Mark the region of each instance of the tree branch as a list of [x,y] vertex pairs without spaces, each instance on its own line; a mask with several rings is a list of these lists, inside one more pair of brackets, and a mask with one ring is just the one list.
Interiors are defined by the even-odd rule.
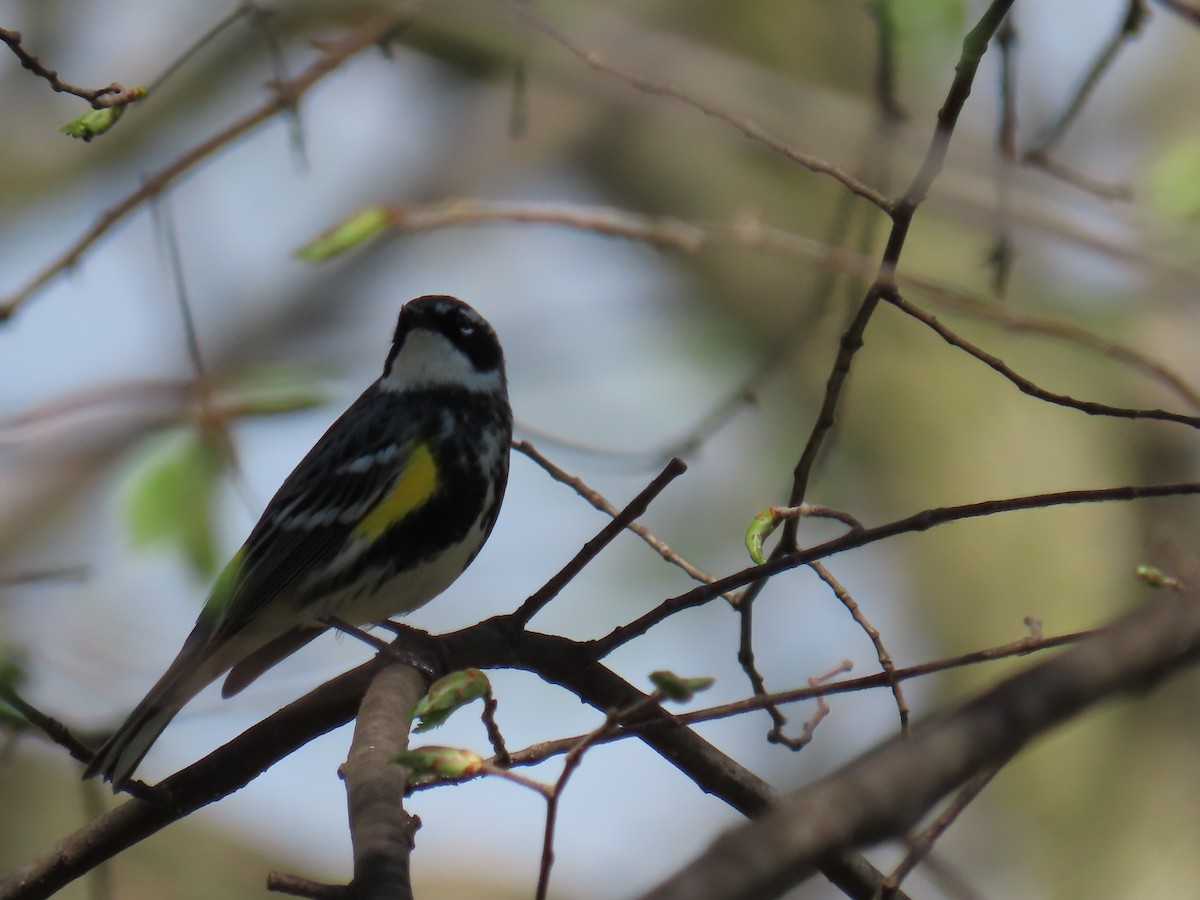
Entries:
[[0,300],[0,324],[8,319],[41,288],[76,264],[87,250],[114,227],[146,202],[162,193],[181,176],[225,146],[278,114],[292,109],[308,91],[353,55],[385,41],[399,28],[419,13],[428,0],[411,0],[390,11],[381,14],[339,41],[323,43],[320,55],[302,72],[288,81],[274,85],[272,96],[263,104],[192,147],[167,165],[145,177],[138,188],[100,214],[92,225],[59,255],[9,296]]
[[410,855],[413,839],[418,822],[403,809],[408,770],[393,761],[397,753],[407,749],[412,710],[426,690],[423,676],[412,666],[395,663],[385,666],[372,681],[359,709],[354,735],[348,758],[341,771],[346,785],[355,872],[347,896],[356,900],[411,900]]
[[778,896],[813,873],[817,861],[830,854],[903,835],[940,799],[981,772],[1002,762],[1040,735],[1100,701],[1120,693],[1143,691],[1200,658],[1200,603],[1195,589],[1182,594],[1174,593],[1123,618],[1081,644],[994,687],[956,711],[922,725],[909,736],[893,740],[837,772],[790,795],[757,820],[718,839],[702,856],[645,896],[645,900],[682,900],[702,895],[708,900],[757,900]]

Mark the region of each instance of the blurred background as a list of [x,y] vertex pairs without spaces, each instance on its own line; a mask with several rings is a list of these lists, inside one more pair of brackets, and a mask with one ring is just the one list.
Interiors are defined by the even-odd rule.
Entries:
[[[888,221],[875,207],[679,99],[648,93],[583,61],[500,3],[462,1],[427,9],[386,48],[360,52],[304,96],[296,118],[280,114],[209,156],[26,299],[0,328],[0,655],[19,670],[25,697],[84,735],[114,727],[174,657],[206,595],[213,568],[237,548],[280,482],[340,411],[379,373],[400,304],[424,292],[465,298],[493,322],[505,346],[518,433],[621,506],[678,452],[691,464],[644,518],[650,528],[703,570],[724,575],[749,564],[741,535],[762,506],[784,503],[845,323],[867,283],[849,264],[829,264],[826,243],[878,258]],[[1028,323],[1050,321],[1134,348],[1195,386],[1200,189],[1200,29],[1154,2],[1052,157],[1107,188],[1086,190],[1031,164],[1002,168],[995,146],[1002,101],[998,53],[988,51],[941,176],[913,226],[900,271],[939,287],[904,294],[1047,390],[1113,404],[1197,412],[1190,397],[1108,354]],[[612,66],[671,86],[858,175],[884,193],[899,193],[917,170],[967,32],[986,4],[953,0],[556,3],[536,11]],[[807,498],[877,524],[935,506],[1048,491],[1197,479],[1195,436],[1183,425],[1098,418],[1037,402],[891,307],[877,312]],[[909,883],[916,896],[1185,896],[1200,875],[1195,677],[1182,677],[1146,698],[1105,706],[1045,739],[1001,772]],[[13,298],[107,210],[174,159],[270,99],[270,80],[295,75],[379,8],[370,4],[260,3],[219,33],[107,133],[86,144],[57,132],[86,108],[0,54],[0,303]],[[1144,561],[1178,569],[1193,558],[1194,499],[1012,513],[906,536],[829,561],[902,666],[1020,639],[1031,615],[1051,634],[1093,627],[1151,596],[1132,576]],[[350,740],[344,728],[307,746],[237,794],[138,846],[62,896],[259,896],[270,868],[336,882],[350,875],[344,794],[336,773]],[[626,897],[652,886],[740,818],[651,752],[629,741],[591,750],[560,809],[553,897]],[[28,50],[76,85],[149,84],[236,5],[122,0],[0,0],[0,26],[22,31]],[[533,895],[545,805],[534,792],[491,779],[418,794],[417,896],[495,898]],[[606,519],[518,454],[497,531],[468,574],[409,623],[445,632],[515,608],[603,525]],[[1127,1],[1016,4],[1013,60],[1018,154],[1043,139],[1131,8]],[[403,234],[314,265],[295,251],[364,204],[436,204],[455,199],[599,216],[601,207],[705,225],[709,238],[686,250],[555,225],[497,221]],[[849,659],[857,676],[879,669],[870,641],[810,571],[777,578],[756,605],[756,650],[770,689],[795,688]],[[0,765],[0,871],[21,864],[113,802],[58,748],[30,733],[13,738]],[[210,689],[178,716],[139,771],[154,783],[370,654],[362,645],[325,636],[229,702]],[[839,695],[803,753],[768,745],[764,713],[700,727],[703,736],[782,790],[812,781],[899,729],[889,693]],[[692,584],[633,536],[623,536],[532,624],[573,638],[599,636]],[[703,704],[746,697],[733,612],[716,602],[673,619],[612,657],[614,668],[643,689],[653,668],[717,677]],[[595,728],[601,715],[526,674],[494,672],[500,723],[512,748]],[[1011,660],[906,683],[918,719],[1020,667]],[[876,91],[880,8],[890,15],[901,121],[883,119]],[[176,247],[215,421],[202,429],[171,247]],[[477,717],[462,712],[432,740],[488,751]],[[804,522],[799,540],[811,545],[838,533],[829,523]],[[882,846],[868,855],[886,872],[902,851]],[[233,460],[213,451],[212,434],[227,433]],[[840,896],[816,880],[796,897]],[[813,707],[788,708],[796,734]],[[553,781],[554,761],[532,773]]]

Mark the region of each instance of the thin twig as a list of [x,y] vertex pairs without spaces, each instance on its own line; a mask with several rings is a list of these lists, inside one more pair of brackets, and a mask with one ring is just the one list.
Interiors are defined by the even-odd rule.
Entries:
[[733,127],[749,139],[814,172],[832,177],[853,193],[886,211],[890,208],[888,199],[838,166],[813,155],[799,151],[752,120],[687,93],[673,84],[657,81],[625,70],[608,62],[595,52],[584,47],[525,5],[515,0],[498,0],[518,20],[547,36],[592,69],[617,78],[644,93],[671,98]]
[[[554,225],[639,241],[685,253],[698,254],[717,244],[800,258],[827,271],[843,271],[861,275],[874,273],[877,267],[863,255],[834,244],[818,241],[759,223],[698,222],[667,216],[645,216],[608,207],[580,207],[456,199],[440,203],[394,206],[389,209],[390,226],[401,232],[421,232],[435,229],[501,222]],[[1159,362],[1130,347],[1103,338],[1077,326],[1037,317],[1023,316],[997,306],[987,298],[923,275],[895,272],[896,286],[904,290],[918,290],[941,305],[968,312],[1014,332],[1040,334],[1088,347],[1159,382],[1200,411],[1200,392]],[[780,356],[767,355],[759,374],[747,380],[753,383],[789,357],[781,347]],[[634,451],[647,459],[660,460],[661,451]],[[824,289],[812,302],[829,294],[829,282],[820,283]],[[622,451],[604,449],[605,455],[617,455]],[[730,396],[738,395],[744,388],[737,388]],[[679,445],[689,446],[685,437]]]
[[511,758],[501,731],[495,717],[498,705],[489,682],[483,698],[484,703],[481,718],[494,754],[491,761],[495,766],[504,767],[510,765]]
[[954,521],[989,516],[999,513],[1081,503],[1124,501],[1154,497],[1179,496],[1200,494],[1200,482],[1147,486],[1126,486],[1114,488],[1055,492],[930,509],[883,525],[850,532],[819,545],[770,559],[766,563],[745,569],[667,600],[631,622],[613,629],[611,633],[591,643],[597,658],[601,658],[669,618],[680,610],[700,606],[728,591],[770,576],[903,533],[919,532]]
[[92,750],[63,724],[26,701],[23,697],[10,687],[0,687],[0,701],[10,706],[31,724],[42,732],[54,743],[66,750],[72,758],[82,762],[89,762],[92,757]]
[[[755,594],[746,592],[737,598],[735,605],[739,619],[739,639],[736,660],[747,678],[754,696],[764,698],[770,695],[765,679],[757,664],[754,640],[754,632],[753,619]],[[789,719],[774,703],[764,703],[763,708],[769,716],[772,724],[768,734],[768,740],[781,737]]]
[[655,692],[627,709],[608,712],[604,722],[581,740],[566,753],[563,768],[553,787],[546,796],[547,808],[537,886],[535,894],[536,900],[547,900],[550,873],[554,857],[554,837],[560,800],[569,779],[582,761],[584,755],[590,748],[618,731],[620,722],[625,718],[639,713],[644,709],[657,705],[662,699],[661,695]]
[[1182,0],[1155,0],[1162,6],[1193,23],[1200,26],[1200,9],[1187,3]]
[[[894,286],[894,277],[913,217],[942,168],[960,114],[970,93],[979,64],[996,30],[1007,14],[1014,0],[994,0],[978,23],[966,37],[953,81],[937,117],[937,123],[923,162],[903,196],[889,206],[894,223],[880,263],[875,283],[869,288],[856,315],[842,337],[818,415],[793,474],[793,484],[788,506],[797,506],[805,500],[809,480],[824,442],[834,426],[838,407],[854,356],[862,346],[865,332],[884,290]],[[785,533],[785,540],[789,542],[793,539],[790,527]]]
[[1051,153],[1077,118],[1103,76],[1112,66],[1121,50],[1130,42],[1139,36],[1149,14],[1145,0],[1129,0],[1124,13],[1116,29],[1103,46],[1076,90],[1057,119],[1023,155],[1024,161],[1069,184],[1101,198],[1113,200],[1130,200],[1133,192],[1127,185],[1113,185],[1090,177],[1052,159]]
[[1125,11],[1116,29],[1102,47],[1074,93],[1056,120],[1025,153],[1026,161],[1047,157],[1077,118],[1103,76],[1110,68],[1123,48],[1132,40],[1139,36],[1148,14],[1144,0],[1128,0]]
[[293,79],[275,86],[271,97],[259,107],[196,144],[165,166],[147,176],[138,188],[102,212],[88,229],[23,285],[0,302],[0,323],[12,317],[19,308],[48,283],[78,263],[85,253],[117,224],[152,198],[162,193],[180,177],[233,141],[295,105],[310,89],[352,56],[385,41],[399,28],[422,10],[429,0],[412,0],[380,15],[339,41],[324,43],[317,59]]
[[687,466],[681,460],[672,459],[663,471],[570,560],[563,568],[542,587],[523,602],[520,607],[510,615],[513,620],[523,626],[559,593],[589,563],[636,519],[642,515],[654,499],[665,489],[668,484],[687,470]]
[[148,92],[154,93],[189,61],[222,33],[241,19],[257,10],[257,3],[253,0],[245,0],[214,24],[171,62],[149,85]]
[[1006,17],[996,35],[996,40],[1000,63],[1000,118],[997,134],[995,241],[989,260],[993,268],[993,287],[1000,298],[1006,295],[1015,255],[1012,233],[1012,174],[1016,159],[1016,129],[1017,125],[1016,100],[1017,89],[1015,56],[1017,37],[1012,15]]
[[967,782],[949,806],[925,829],[910,842],[908,853],[887,878],[881,892],[883,900],[892,900],[901,883],[921,861],[929,855],[935,843],[956,820],[972,801],[979,795],[1006,764],[1007,760],[992,765]]
[[39,570],[34,569],[9,572],[0,572],[0,586],[9,587],[61,582],[81,582],[90,577],[92,569],[87,564]]
[[[797,751],[808,745],[814,738],[816,729],[825,718],[830,714],[831,708],[824,695],[816,696],[816,710],[803,725],[799,736],[795,738],[788,738],[782,735],[777,735],[773,740],[769,734],[768,739],[775,743],[780,743],[792,750]],[[808,681],[809,687],[816,687],[838,675],[852,670],[853,665],[848,659],[843,661],[822,675],[809,677]]]
[[964,351],[1004,377],[1025,394],[1046,402],[1094,415],[1110,416],[1118,418],[1156,420],[1183,424],[1193,428],[1200,428],[1200,417],[1160,409],[1117,407],[1092,401],[1080,400],[1067,395],[1049,391],[1017,373],[1002,360],[963,338],[938,321],[936,317],[905,301],[897,292],[891,291],[884,294],[884,299],[899,310],[923,323],[951,345]]
[[[254,6],[251,21],[262,36],[267,47],[272,66],[274,84],[284,84],[287,79],[287,69],[281,44],[269,26],[269,19],[274,11]],[[306,138],[299,103],[293,103],[284,113],[287,123],[289,142],[297,171],[302,174],[307,173],[309,167]]]
[[270,872],[267,878],[266,887],[269,892],[275,892],[313,900],[344,900],[347,894],[346,887],[342,885],[322,883],[288,873]]
[[1127,184],[1112,183],[1094,178],[1056,161],[1048,155],[1027,151],[1022,158],[1026,164],[1033,166],[1063,182],[1101,199],[1117,201],[1129,201],[1133,199],[1133,189]]
[[[740,716],[749,711],[817,699],[837,694],[861,692],[891,685],[888,676],[883,672],[842,681],[812,684],[807,687],[767,694],[693,711],[676,713],[670,725],[655,721],[628,721],[623,723],[621,730],[598,741],[604,743],[635,738],[653,729],[681,724],[688,726]],[[1094,636],[1099,628],[1049,637],[1031,635],[1019,640],[948,658],[896,669],[893,678],[902,681],[988,662],[1028,655],[1069,645]],[[537,743],[510,753],[506,768],[532,766],[568,752],[587,736],[585,734]],[[467,775],[419,782],[409,788],[411,792],[426,790],[444,783],[460,784],[475,779],[479,775]],[[494,759],[485,762],[485,766],[497,764]]]
[[55,92],[68,93],[86,101],[94,108],[115,108],[127,105],[146,96],[146,91],[142,88],[125,89],[117,82],[99,88],[85,88],[60,80],[57,71],[44,65],[38,57],[28,52],[23,45],[21,32],[0,28],[0,41],[6,44],[17,57],[23,67],[47,82]]
[[901,732],[906,734],[909,729],[910,710],[905,699],[900,681],[896,675],[897,668],[878,631],[869,621],[847,588],[821,562],[815,562],[810,566],[850,613],[854,620],[867,635],[875,648],[878,661],[883,672],[888,679],[898,712]]
[[[614,518],[621,512],[597,491],[589,486],[580,478],[567,472],[550,460],[528,441],[518,440],[513,442],[513,448],[527,457],[540,467],[556,481],[569,487],[596,509]],[[639,537],[665,560],[681,569],[693,579],[701,583],[710,583],[715,577],[693,565],[681,556],[665,542],[655,536],[643,525],[637,522],[630,522],[626,528]],[[732,602],[732,594],[725,598]]]

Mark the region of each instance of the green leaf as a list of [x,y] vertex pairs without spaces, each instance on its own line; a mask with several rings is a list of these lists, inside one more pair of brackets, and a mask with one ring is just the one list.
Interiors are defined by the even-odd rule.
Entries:
[[194,430],[177,429],[157,437],[135,466],[126,494],[125,509],[127,524],[135,546],[148,547],[167,545],[180,552],[195,574],[205,581],[215,573],[217,565],[216,543],[212,521],[212,502],[218,479],[225,467],[225,457],[215,443]]
[[759,512],[750,523],[745,534],[745,544],[753,562],[757,565],[762,565],[766,560],[763,550],[763,543],[778,526],[782,520],[775,508],[769,507]]
[[418,733],[428,731],[442,724],[458,709],[486,695],[491,686],[486,676],[479,669],[469,668],[446,675],[433,684],[426,695],[413,709],[413,717],[422,720],[413,730]]
[[296,255],[301,259],[311,262],[322,261],[354,248],[373,238],[391,225],[392,215],[385,206],[373,205],[361,209],[351,214],[331,229],[297,250]]
[[688,702],[693,698],[694,694],[708,689],[715,683],[715,679],[711,677],[682,677],[668,670],[659,670],[651,673],[649,677],[656,690],[662,694],[665,699],[677,702]]
[[470,750],[448,747],[429,746],[402,751],[393,757],[392,761],[405,766],[413,777],[432,776],[454,778],[469,777],[478,773],[483,767],[483,758]]
[[328,401],[328,392],[323,385],[328,373],[324,368],[299,364],[275,364],[259,366],[241,373],[223,385],[220,392],[222,403],[235,406],[242,415],[270,415],[286,413],[320,406]]
[[1149,182],[1149,197],[1153,206],[1168,218],[1182,222],[1194,224],[1200,221],[1200,134],[1191,134],[1169,146],[1151,166]]
[[[122,116],[129,104],[124,103],[115,106],[97,109],[90,107],[85,113],[58,129],[61,133],[88,142],[110,130]],[[144,86],[129,90],[130,102],[142,99],[149,92]]]
[[923,50],[944,42],[961,40],[966,23],[966,8],[963,0],[907,0],[902,5],[889,0],[873,0],[872,7],[878,7],[887,4],[891,6],[891,17],[902,41],[916,45]]

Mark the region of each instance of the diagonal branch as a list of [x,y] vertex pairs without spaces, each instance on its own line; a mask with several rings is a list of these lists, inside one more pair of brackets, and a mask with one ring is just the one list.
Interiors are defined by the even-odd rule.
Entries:
[[1150,486],[1130,486],[1092,490],[1065,491],[927,509],[908,517],[878,526],[850,532],[819,545],[773,557],[764,564],[747,568],[663,601],[660,605],[631,622],[613,629],[609,634],[592,642],[593,651],[598,658],[602,658],[682,610],[700,606],[730,590],[761,582],[773,575],[900,534],[924,531],[950,522],[993,515],[1001,512],[1042,508],[1080,503],[1123,501],[1153,497],[1179,496],[1200,494],[1200,482]]
[[966,340],[939,322],[936,317],[908,303],[896,291],[892,291],[885,298],[889,304],[926,325],[950,345],[962,350],[1000,374],[1024,393],[1037,399],[1057,405],[1078,410],[1091,415],[1101,415],[1119,418],[1159,420],[1183,424],[1193,428],[1200,428],[1200,417],[1158,409],[1117,407],[1092,401],[1079,400],[1068,395],[1049,391],[1017,373],[1001,359]]
[[[937,117],[937,125],[921,166],[904,195],[892,205],[893,226],[882,257],[876,282],[868,291],[854,319],[843,335],[814,428],[795,469],[792,493],[787,506],[797,506],[804,501],[812,470],[825,439],[834,425],[835,415],[854,355],[862,346],[866,328],[884,292],[893,289],[894,277],[913,217],[942,168],[960,114],[970,93],[978,66],[993,35],[1015,0],[994,0],[979,22],[966,37],[954,80]],[[785,537],[789,544],[794,541],[795,524],[790,522]]]
[[263,104],[192,147],[162,168],[145,177],[138,188],[101,213],[93,224],[63,251],[23,285],[0,301],[0,324],[12,317],[22,305],[48,283],[78,263],[86,251],[115,226],[148,201],[160,195],[177,180],[223,147],[279,114],[293,109],[305,94],[352,56],[385,41],[423,9],[426,0],[412,0],[381,14],[339,41],[323,43],[319,57],[293,79],[275,85],[271,97]]
[[68,93],[86,101],[95,109],[125,106],[145,96],[145,90],[138,88],[127,90],[117,83],[94,89],[81,87],[61,80],[57,71],[44,65],[38,57],[28,52],[23,45],[23,35],[18,31],[0,28],[0,41],[9,47],[25,69],[47,82],[53,91],[61,93]]
[[886,211],[890,208],[888,198],[836,165],[813,155],[799,151],[752,120],[685,92],[671,83],[658,81],[626,71],[608,62],[593,51],[582,46],[549,22],[537,15],[527,6],[515,0],[498,0],[506,9],[527,26],[540,32],[557,43],[590,68],[619,79],[647,94],[666,97],[678,101],[737,129],[748,139],[813,172],[830,176],[850,191]]
[[810,875],[825,855],[896,837],[914,825],[937,801],[978,774],[1004,761],[1034,739],[1093,705],[1118,694],[1144,690],[1200,659],[1200,603],[1194,591],[1160,600],[1121,619],[1091,639],[996,686],[954,712],[918,727],[909,737],[895,739],[839,771],[790,795],[758,820],[725,835],[696,860],[646,896],[644,900],[673,900],[703,896],[709,900],[757,900],[778,896]]
[[687,470],[687,465],[677,458],[669,461],[664,470],[593,538],[546,584],[527,599],[512,615],[513,619],[523,625],[527,623],[556,596],[591,561],[632,523],[645,512],[651,502],[676,478]]

